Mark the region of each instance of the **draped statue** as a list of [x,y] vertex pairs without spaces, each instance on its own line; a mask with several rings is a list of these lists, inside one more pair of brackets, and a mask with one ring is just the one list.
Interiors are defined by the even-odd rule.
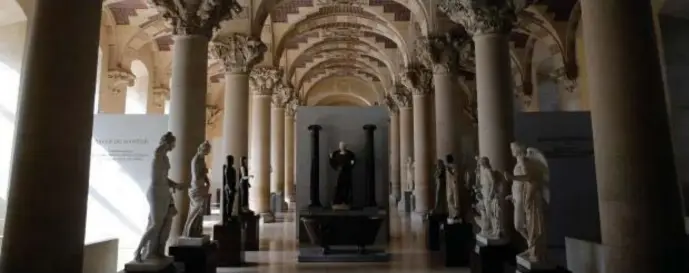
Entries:
[[504,218],[503,212],[504,202],[503,192],[504,182],[504,177],[497,171],[492,168],[490,161],[487,157],[480,157],[477,161],[477,165],[479,169],[479,178],[478,185],[480,194],[477,199],[479,216],[475,218],[476,222],[480,228],[479,236],[493,240],[505,239]]
[[175,148],[176,138],[171,132],[168,132],[161,137],[158,146],[155,151],[152,163],[151,178],[151,183],[147,191],[147,196],[150,211],[146,230],[143,234],[139,244],[135,251],[135,261],[140,262],[144,260],[165,258],[165,248],[172,223],[172,219],[177,212],[170,189],[175,190],[183,190],[187,188],[188,184],[179,184],[168,178],[168,174],[170,167],[170,163],[167,154]]
[[512,194],[507,198],[514,203],[514,221],[515,229],[526,239],[528,246],[527,250],[517,256],[534,263],[545,262],[547,251],[546,222],[544,209],[547,202],[547,185],[549,181],[549,170],[547,161],[544,155],[536,148],[528,148],[514,141],[511,145],[512,154],[516,159],[516,163],[512,175],[508,172],[504,173],[505,178],[513,181]]
[[190,203],[189,213],[184,227],[182,235],[186,237],[202,237],[203,233],[203,218],[206,205],[210,196],[209,192],[210,182],[207,176],[208,171],[205,158],[210,152],[211,146],[208,141],[206,141],[199,145],[196,155],[192,159],[191,165],[192,171],[192,176],[191,187],[189,191]]
[[413,192],[415,188],[414,181],[414,173],[415,165],[413,160],[412,157],[408,157],[405,164],[406,174],[406,185],[407,187],[406,191]]

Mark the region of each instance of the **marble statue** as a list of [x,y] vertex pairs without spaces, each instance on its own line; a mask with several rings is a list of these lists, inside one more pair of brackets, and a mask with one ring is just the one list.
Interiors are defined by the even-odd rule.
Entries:
[[414,171],[415,165],[413,160],[412,157],[408,157],[405,164],[406,174],[406,181],[407,191],[412,192],[413,192],[415,188],[414,179]]
[[512,154],[516,159],[516,164],[512,174],[505,172],[504,174],[505,180],[513,180],[512,193],[507,198],[514,203],[514,220],[515,228],[526,240],[528,245],[527,250],[517,256],[533,263],[546,262],[547,243],[546,230],[546,222],[544,210],[547,201],[545,192],[549,181],[549,170],[547,161],[543,154],[536,148],[527,148],[523,145],[514,141],[511,145]]
[[461,179],[452,155],[447,155],[445,160],[446,182],[446,199],[448,211],[448,223],[452,224],[453,223],[462,222],[464,215],[463,210],[467,210],[461,205],[465,198],[463,192],[467,191],[461,183]]
[[253,176],[249,174],[248,164],[248,160],[246,156],[242,156],[240,159],[240,211],[243,213],[252,213],[249,207],[249,196],[250,180]]
[[231,154],[226,157],[226,163],[223,167],[223,187],[224,195],[222,199],[223,201],[223,208],[222,223],[224,224],[228,223],[231,219],[234,209],[237,192],[237,179],[238,177],[237,172],[234,166],[234,158]]
[[161,138],[158,146],[155,151],[152,163],[151,178],[151,184],[146,192],[150,210],[147,227],[135,251],[134,257],[135,262],[142,262],[143,260],[160,259],[165,258],[165,248],[172,223],[172,219],[177,212],[170,189],[174,190],[178,189],[182,190],[186,189],[188,185],[174,182],[168,176],[170,165],[167,153],[171,151],[175,148],[176,138],[171,132],[167,132]]
[[337,181],[334,199],[333,202],[333,209],[348,209],[351,204],[352,196],[352,176],[353,168],[356,162],[355,155],[352,151],[348,150],[346,144],[340,141],[338,150],[334,151],[330,154],[329,161],[331,167],[337,171]]
[[190,207],[189,212],[183,231],[182,236],[187,237],[202,237],[203,233],[203,222],[204,210],[210,197],[209,191],[210,185],[210,181],[207,175],[208,171],[205,158],[210,152],[211,148],[210,142],[206,141],[199,145],[197,152],[193,158],[191,163],[192,175],[191,187],[188,192],[190,200]]
[[438,159],[436,164],[435,179],[436,177],[435,194],[435,202],[432,214],[443,215],[447,214],[448,205],[447,202],[447,171],[445,162],[441,159]]
[[475,218],[477,224],[480,228],[479,236],[492,240],[498,240],[505,239],[505,229],[503,225],[504,219],[503,215],[504,199],[502,196],[502,188],[504,184],[504,178],[496,171],[492,167],[490,161],[487,157],[480,157],[477,161],[477,166],[479,170],[479,177],[478,185],[480,193],[480,198],[478,198],[479,215]]

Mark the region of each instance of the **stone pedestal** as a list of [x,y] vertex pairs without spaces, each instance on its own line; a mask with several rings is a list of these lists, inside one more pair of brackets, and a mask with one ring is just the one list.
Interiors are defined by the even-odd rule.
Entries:
[[428,250],[433,251],[441,251],[441,228],[447,219],[447,215],[430,214],[425,222],[427,231],[426,246]]
[[516,252],[514,248],[507,243],[497,244],[493,244],[489,241],[483,240],[484,237],[476,236],[476,243],[470,257],[471,259],[470,263],[471,273],[502,273],[507,272],[508,267],[507,264],[513,264]]
[[456,223],[454,224],[444,224],[443,227],[444,250],[443,252],[445,260],[445,267],[467,267],[470,263],[470,258],[475,242],[472,223]]
[[399,212],[404,212],[408,213],[412,211],[412,192],[408,191],[405,191],[402,196],[397,208]]
[[203,237],[180,237],[178,240],[176,245],[181,246],[202,246],[210,243],[210,236],[206,235],[201,236]]
[[241,222],[243,226],[243,249],[246,251],[258,251],[259,249],[259,216],[252,214],[248,215],[241,216]]
[[168,250],[170,255],[174,257],[175,262],[183,264],[184,266],[183,272],[188,273],[215,273],[217,266],[218,245],[214,242],[207,242],[199,246],[187,246],[180,245],[174,246],[170,246]]
[[125,264],[125,269],[120,273],[176,273],[176,270],[173,264],[174,258],[168,257],[167,258],[158,260],[149,260],[138,262],[133,261]]
[[287,203],[283,200],[285,200],[284,193],[279,192],[277,193],[271,193],[271,211],[275,214],[276,214],[280,212],[285,212],[287,208]]
[[235,217],[225,225],[215,225],[213,228],[213,240],[217,242],[218,247],[217,264],[220,267],[238,267],[244,264],[244,245],[243,236],[245,232],[243,232],[242,223]]

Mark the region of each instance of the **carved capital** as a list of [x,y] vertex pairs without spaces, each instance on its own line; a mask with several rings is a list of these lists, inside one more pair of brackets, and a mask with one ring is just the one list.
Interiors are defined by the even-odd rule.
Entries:
[[114,95],[118,95],[126,91],[126,88],[134,86],[135,81],[136,77],[131,71],[122,67],[118,67],[115,69],[110,70],[107,72],[108,82],[108,88]]
[[293,96],[293,97],[287,104],[285,108],[285,114],[290,117],[294,118],[298,107],[304,105],[304,102],[299,98],[295,96]]
[[396,114],[398,112],[398,108],[397,104],[394,99],[392,94],[388,93],[384,96],[383,100],[385,104],[390,112],[391,116],[392,114]]
[[282,69],[280,69],[269,67],[261,67],[257,68],[252,68],[249,79],[249,86],[252,91],[254,95],[263,96],[272,96],[275,88],[278,84],[281,78],[283,73]]
[[412,102],[411,93],[405,86],[401,84],[398,84],[394,86],[394,90],[391,94],[392,98],[395,102],[397,104],[398,108],[411,108],[412,106]]
[[165,103],[168,99],[169,101],[170,93],[170,88],[164,85],[158,85],[160,86],[153,87],[152,93],[153,97],[153,105],[158,108],[162,108],[161,109],[165,107]]
[[214,30],[218,28],[221,21],[228,20],[233,17],[233,12],[239,14],[243,9],[236,0],[148,0],[149,6],[155,6],[164,19],[171,25],[174,35],[202,35],[210,39]]
[[566,70],[565,67],[561,67],[552,72],[549,76],[551,78],[556,81],[561,85],[564,87],[565,91],[572,93],[576,91],[578,85],[576,79],[571,79],[569,78]]
[[418,63],[412,63],[407,67],[405,71],[401,73],[401,80],[402,84],[410,90],[413,95],[417,95],[421,96],[430,94],[433,90],[433,74],[431,70]]
[[441,0],[438,6],[439,10],[444,13],[454,22],[463,25],[468,33],[473,36],[492,33],[509,34],[517,21],[516,14],[524,8],[531,1],[527,0],[497,0],[493,1],[477,0]]
[[458,72],[459,66],[459,50],[461,49],[461,45],[468,39],[448,32],[443,34],[433,34],[426,37],[422,37],[415,41],[415,51],[421,62],[427,67],[432,69],[434,74],[446,74],[450,73],[454,74]]
[[233,33],[227,36],[216,36],[210,44],[210,52],[212,57],[221,60],[224,66],[226,72],[233,73],[248,73],[254,65],[260,63],[263,59],[264,55],[267,50],[267,46],[257,38],[238,33]]
[[281,82],[279,82],[274,89],[274,92],[272,96],[272,106],[275,108],[286,108],[287,104],[294,98],[293,88],[292,87]]

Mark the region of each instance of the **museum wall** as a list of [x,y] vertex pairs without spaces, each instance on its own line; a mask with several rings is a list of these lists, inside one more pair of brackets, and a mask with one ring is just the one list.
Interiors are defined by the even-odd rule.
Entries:
[[[313,124],[321,125],[323,129],[320,133],[320,153],[319,157],[320,167],[320,201],[325,206],[330,206],[332,201],[336,184],[336,173],[329,165],[329,154],[338,149],[338,142],[343,141],[348,144],[348,149],[356,154],[356,164],[353,171],[353,201],[355,205],[364,203],[365,182],[364,177],[364,158],[365,132],[362,127],[367,124],[373,124],[377,126],[374,135],[374,144],[376,172],[375,176],[376,186],[376,201],[379,206],[387,210],[389,185],[388,157],[389,141],[389,116],[386,107],[318,107],[299,107],[297,112],[296,135],[296,166],[297,212],[308,207],[310,200],[309,192],[311,157],[311,136],[307,127]],[[387,242],[387,221],[378,236],[377,243]],[[300,240],[306,239],[307,236],[300,234]],[[300,221],[296,221],[299,226]]]

